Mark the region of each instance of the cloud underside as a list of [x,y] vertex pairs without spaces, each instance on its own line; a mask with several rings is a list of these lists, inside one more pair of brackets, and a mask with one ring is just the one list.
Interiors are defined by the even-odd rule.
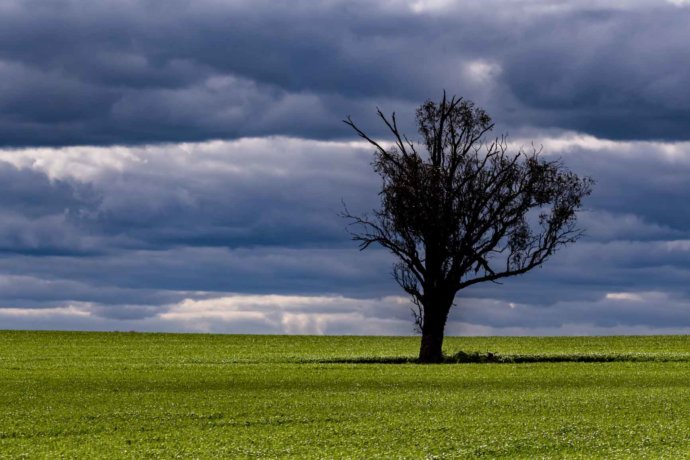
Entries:
[[[248,333],[412,334],[411,305],[390,278],[392,258],[383,250],[357,251],[338,216],[342,198],[353,212],[365,211],[377,206],[378,177],[370,170],[371,149],[360,142],[312,140],[282,137],[266,137],[213,142],[117,147],[30,148],[0,150],[0,180],[5,190],[0,199],[0,328],[202,331]],[[499,285],[479,285],[461,293],[447,330],[455,334],[580,334],[689,332],[690,324],[690,258],[689,205],[690,143],[610,141],[572,132],[512,140],[515,149],[534,140],[549,155],[562,158],[572,170],[597,178],[596,190],[579,220],[588,233],[582,241],[560,252],[541,269]]]
[[[524,2],[387,1],[374,3],[358,1],[292,2],[281,5],[266,1],[230,2],[173,0],[168,2],[71,1],[5,0],[0,7],[0,143],[4,146],[141,144],[280,135],[336,140],[350,136],[339,121],[349,113],[364,124],[372,124],[374,106],[409,114],[423,99],[439,97],[442,89],[474,99],[495,116],[501,127],[514,133],[526,128],[573,130],[608,139],[688,140],[690,115],[690,67],[679,64],[687,61],[687,27],[690,11],[685,2],[630,1]],[[401,119],[408,128],[412,120]]]
[[534,145],[580,174],[592,176],[598,182],[579,219],[587,235],[576,245],[560,252],[542,268],[501,285],[478,285],[461,293],[449,325],[450,334],[579,334],[688,332],[690,306],[690,67],[686,63],[690,4],[680,0],[490,1],[418,0],[304,2],[180,0],[161,2],[4,0],[0,10],[0,328],[19,328],[371,334],[411,334],[411,306],[390,278],[392,257],[380,248],[358,253],[338,215],[344,201],[355,214],[376,208],[379,183],[370,166],[371,147],[358,141],[341,121],[347,114],[375,138],[386,134],[374,110],[396,111],[401,128],[415,141],[414,108],[426,98],[439,98],[443,89],[474,100],[496,119],[496,134],[510,132],[511,148]]
[[[74,303],[40,309],[0,308],[0,318],[7,329],[32,329],[150,331],[261,334],[400,335],[411,334],[409,303],[403,296],[365,299],[336,296],[233,295],[200,300],[186,299],[176,303],[152,309],[151,314],[140,318],[119,318],[103,314],[104,306],[90,303]],[[548,309],[490,299],[467,298],[462,300],[463,308],[454,310],[445,329],[448,335],[635,335],[662,334],[686,334],[690,332],[690,304],[671,298],[660,292],[620,294],[634,297],[634,302],[627,303],[609,296],[590,303],[574,302],[557,303]],[[649,322],[649,310],[654,310],[657,320]],[[118,310],[126,310],[127,306],[118,306]]]

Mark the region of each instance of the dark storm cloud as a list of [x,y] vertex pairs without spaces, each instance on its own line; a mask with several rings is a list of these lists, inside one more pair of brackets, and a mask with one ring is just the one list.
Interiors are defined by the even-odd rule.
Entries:
[[101,251],[89,235],[84,235],[76,228],[82,219],[97,209],[100,198],[90,184],[71,180],[52,180],[43,172],[17,168],[10,164],[0,161],[0,182],[2,189],[0,196],[0,252],[7,253],[41,255],[86,255]]
[[[183,291],[195,293],[220,292],[299,294],[343,293],[353,297],[362,297],[398,293],[398,289],[390,283],[388,274],[391,260],[384,252],[359,254],[352,250],[302,249],[298,250],[278,248],[231,250],[215,248],[197,248],[162,251],[128,251],[106,256],[84,258],[80,257],[4,257],[0,259],[0,267],[3,273],[13,276],[32,276],[38,279],[61,281],[72,280],[80,285],[93,286],[92,290],[61,290],[59,284],[48,283],[54,298],[105,303],[123,302],[128,303],[163,303],[153,299],[149,290],[172,291]],[[18,293],[19,286],[7,285],[7,289],[12,288],[7,297],[13,301],[24,298],[33,299],[37,294],[27,282]],[[105,289],[118,286],[122,291]]]
[[438,96],[442,87],[468,97],[489,108],[503,127],[537,126],[575,129],[608,138],[687,139],[690,116],[690,73],[687,45],[690,8],[669,3],[629,2],[623,5],[603,2],[556,3],[462,2],[277,2],[143,1],[129,2],[5,1],[0,8],[0,142],[5,145],[131,144],[279,134],[313,138],[340,138],[350,135],[338,121],[348,114],[371,125],[373,106],[407,112],[425,98]]
[[63,180],[51,180],[44,172],[18,168],[8,163],[0,161],[0,182],[2,186],[2,194],[0,194],[0,208],[7,213],[20,214],[29,218],[50,215],[67,213],[72,215],[87,212],[97,206],[99,198],[94,191],[90,184]]

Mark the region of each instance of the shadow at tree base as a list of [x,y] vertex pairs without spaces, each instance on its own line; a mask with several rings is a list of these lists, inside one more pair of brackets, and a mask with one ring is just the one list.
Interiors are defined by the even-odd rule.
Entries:
[[[465,352],[461,351],[454,354],[445,356],[442,362],[436,364],[510,364],[533,363],[597,363],[620,362],[690,362],[690,354],[638,353],[605,354],[597,353],[547,354],[502,354],[490,352]],[[329,364],[419,364],[418,358],[397,356],[391,357],[383,356],[379,357],[350,357],[309,360],[304,360],[307,362]]]

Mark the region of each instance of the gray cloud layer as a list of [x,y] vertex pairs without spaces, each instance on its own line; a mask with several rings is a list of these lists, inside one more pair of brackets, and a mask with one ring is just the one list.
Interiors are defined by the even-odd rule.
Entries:
[[338,121],[348,114],[365,123],[372,121],[372,108],[377,104],[389,110],[409,111],[423,99],[438,96],[442,87],[475,100],[490,109],[506,130],[532,126],[578,130],[604,138],[627,139],[688,139],[690,112],[690,74],[687,47],[690,9],[681,2],[516,2],[494,0],[487,2],[424,1],[355,2],[189,1],[60,1],[8,0],[0,5],[0,143],[7,146],[99,144],[132,144],[280,134],[312,138],[340,138],[350,135]]
[[[393,297],[401,294],[390,278],[391,256],[380,250],[357,252],[337,214],[343,198],[355,212],[375,207],[378,179],[369,166],[371,150],[363,143],[315,141],[275,137],[197,144],[102,148],[84,147],[0,150],[0,174],[7,191],[0,201],[0,274],[0,318],[3,327],[47,327],[248,332],[412,333],[409,303]],[[599,184],[580,220],[589,233],[584,240],[558,254],[544,268],[500,285],[477,286],[461,294],[449,329],[457,333],[561,333],[666,332],[690,329],[688,310],[690,303],[690,226],[684,218],[690,214],[685,197],[690,196],[690,143],[611,142],[569,133],[536,139],[549,154],[562,157],[576,172],[596,175]]]
[[370,171],[371,149],[356,141],[340,120],[349,113],[374,136],[384,134],[374,115],[375,106],[398,111],[402,125],[414,137],[411,114],[422,99],[439,96],[443,88],[475,100],[495,117],[500,131],[510,131],[516,145],[543,144],[545,154],[562,157],[570,168],[597,179],[596,190],[580,217],[588,236],[560,253],[542,269],[501,285],[476,286],[461,295],[448,328],[452,334],[536,334],[690,332],[690,180],[690,69],[687,50],[690,7],[686,1],[485,1],[422,0],[293,2],[188,0],[74,1],[5,0],[0,7],[0,328],[183,330],[229,332],[348,333],[411,333],[409,305],[389,277],[391,257],[380,249],[358,254],[338,216],[343,198],[354,212],[376,207],[377,177]]

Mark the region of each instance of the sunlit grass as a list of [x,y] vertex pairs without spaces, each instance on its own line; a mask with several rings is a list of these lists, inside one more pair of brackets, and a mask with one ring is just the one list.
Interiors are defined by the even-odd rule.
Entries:
[[[437,458],[644,457],[685,458],[690,452],[690,338],[681,336],[613,338],[448,338],[445,353],[487,358],[488,353],[505,359],[499,363],[428,365],[395,362],[414,360],[419,338],[246,336],[104,333],[0,332],[0,457],[94,457],[277,458]],[[615,358],[608,362],[579,362],[585,357]]]

